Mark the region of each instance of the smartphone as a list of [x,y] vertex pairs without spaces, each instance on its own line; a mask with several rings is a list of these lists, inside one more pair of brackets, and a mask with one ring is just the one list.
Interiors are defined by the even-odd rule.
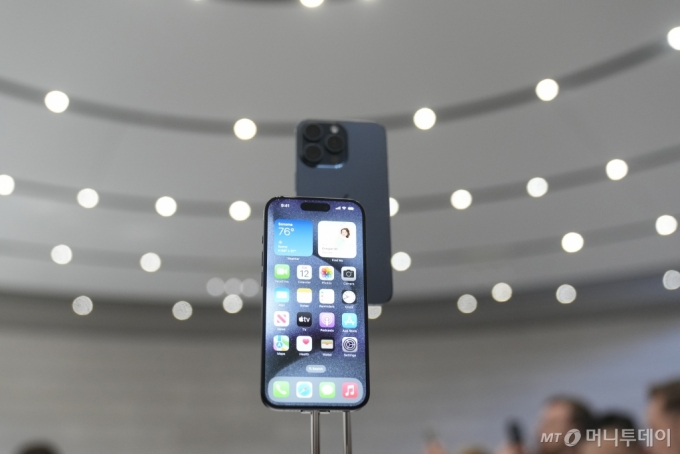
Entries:
[[365,256],[366,236],[364,208],[357,202],[349,199],[277,197],[266,203],[263,242],[263,282],[261,398],[266,407],[283,410],[314,410],[345,411],[358,409],[368,402],[369,392],[366,280],[367,273]]
[[391,240],[387,156],[387,141],[384,127],[376,123],[348,121],[328,121],[306,120],[296,126],[296,192],[298,196],[344,198],[355,199],[364,206],[366,214],[366,228],[367,248],[366,252],[367,270],[372,279],[368,288],[368,302],[374,305],[386,303],[392,296]]

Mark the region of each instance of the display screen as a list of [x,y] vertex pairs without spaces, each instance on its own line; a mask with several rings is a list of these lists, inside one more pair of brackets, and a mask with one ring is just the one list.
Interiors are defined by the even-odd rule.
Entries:
[[367,310],[365,299],[364,225],[362,208],[355,202],[346,200],[295,198],[275,198],[267,204],[264,244],[263,370],[262,375],[263,398],[268,405],[284,408],[357,408],[364,404],[368,395],[368,358],[366,328]]

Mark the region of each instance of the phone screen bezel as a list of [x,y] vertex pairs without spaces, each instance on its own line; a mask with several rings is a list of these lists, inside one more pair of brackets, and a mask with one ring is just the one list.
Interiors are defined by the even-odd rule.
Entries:
[[[291,197],[279,196],[271,199],[266,203],[264,211],[264,232],[262,242],[263,246],[262,253],[262,272],[261,276],[262,286],[262,301],[261,324],[262,333],[261,352],[261,369],[260,392],[261,398],[264,405],[274,410],[291,411],[303,411],[320,410],[333,412],[350,411],[358,410],[367,404],[370,396],[370,383],[368,317],[367,287],[366,260],[366,214],[362,205],[353,199],[305,197]],[[267,348],[266,335],[266,316],[267,310],[266,303],[267,287],[268,233],[269,208],[274,203],[279,203],[288,200],[318,202],[350,202],[358,206],[361,211],[362,237],[363,241],[362,262],[364,273],[364,284],[363,288],[364,298],[364,316],[366,383],[364,391],[364,398],[358,403],[349,403],[345,406],[334,405],[326,406],[316,404],[308,405],[280,405],[269,400],[266,391],[267,385],[265,381],[265,364]]]

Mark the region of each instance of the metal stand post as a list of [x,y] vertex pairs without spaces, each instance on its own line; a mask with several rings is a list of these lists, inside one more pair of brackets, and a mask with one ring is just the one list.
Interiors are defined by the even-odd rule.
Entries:
[[351,422],[350,411],[343,411],[343,418],[344,450],[344,454],[352,454],[352,443]]
[[311,454],[320,454],[320,412],[317,410],[313,410],[311,413]]

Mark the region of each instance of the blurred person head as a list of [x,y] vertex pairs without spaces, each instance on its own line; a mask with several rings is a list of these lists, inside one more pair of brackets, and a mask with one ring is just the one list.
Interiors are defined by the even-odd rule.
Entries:
[[18,452],[18,454],[59,454],[59,452],[52,446],[48,444],[44,443],[34,443],[23,446]]
[[649,400],[647,410],[647,420],[648,428],[652,430],[654,435],[657,431],[665,431],[670,430],[671,446],[668,448],[666,440],[660,441],[655,439],[649,448],[650,454],[659,454],[680,453],[680,380],[673,380],[668,382],[653,385],[650,389],[649,394]]
[[[638,440],[638,432],[632,418],[623,413],[611,412],[602,415],[595,419],[592,429],[595,430],[600,437],[599,442],[595,440],[585,442],[581,450],[582,454],[642,454],[643,450],[642,445]],[[624,430],[633,432],[626,432],[628,438],[634,440],[631,442],[621,441],[624,437],[623,429]],[[614,440],[615,438],[619,440],[618,444]]]
[[[592,415],[587,405],[579,399],[568,396],[553,396],[546,400],[539,418],[537,440],[538,438],[538,454],[561,454],[578,452],[580,447],[583,443],[582,441],[571,447],[565,445],[563,438],[568,431],[572,429],[578,429],[582,435],[582,439],[585,439],[586,429],[590,428],[592,424]],[[557,433],[562,434],[560,438],[554,437],[552,441],[541,441],[542,434],[552,434]]]

